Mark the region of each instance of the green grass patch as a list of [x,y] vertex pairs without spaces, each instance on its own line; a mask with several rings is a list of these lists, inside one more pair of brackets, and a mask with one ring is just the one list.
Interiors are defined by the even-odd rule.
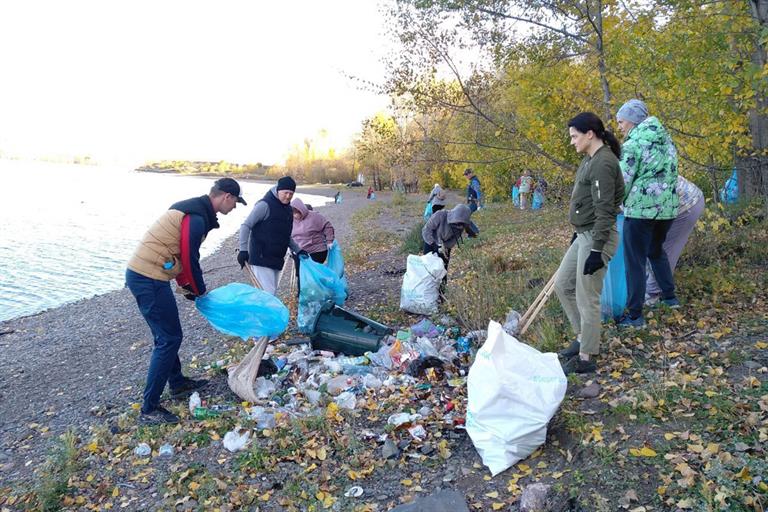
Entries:
[[62,499],[69,491],[69,479],[77,473],[79,466],[78,458],[79,452],[77,445],[77,439],[73,431],[69,431],[59,437],[43,467],[39,477],[39,482],[35,490],[37,501],[38,510],[46,512],[61,510],[62,506]]

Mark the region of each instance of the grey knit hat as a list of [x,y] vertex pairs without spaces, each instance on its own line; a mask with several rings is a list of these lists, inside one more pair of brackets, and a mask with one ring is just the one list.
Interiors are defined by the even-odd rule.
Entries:
[[648,108],[644,102],[638,99],[631,99],[624,104],[619,110],[616,115],[618,120],[625,120],[637,125],[639,124],[649,116]]

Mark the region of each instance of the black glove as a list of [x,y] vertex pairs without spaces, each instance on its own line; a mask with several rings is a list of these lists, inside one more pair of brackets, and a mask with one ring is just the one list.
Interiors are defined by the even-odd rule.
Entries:
[[190,285],[183,285],[185,286],[180,287],[188,293],[184,293],[184,296],[186,299],[194,301],[195,300],[197,296]]
[[305,250],[301,250],[296,253],[297,258],[307,257],[307,258],[309,257],[309,253]]
[[577,238],[577,234],[575,231],[573,234],[569,245],[572,245]]
[[244,268],[245,265],[248,261],[249,257],[249,252],[247,251],[239,251],[239,252],[237,256],[237,260],[240,265],[241,269]]
[[602,259],[602,252],[593,249],[585,262],[583,274],[586,275],[591,275],[605,266]]

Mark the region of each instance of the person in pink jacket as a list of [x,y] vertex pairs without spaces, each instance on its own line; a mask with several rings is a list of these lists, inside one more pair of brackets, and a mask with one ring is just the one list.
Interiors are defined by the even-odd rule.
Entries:
[[293,225],[291,237],[300,248],[308,253],[313,260],[319,263],[324,263],[327,257],[330,248],[334,240],[334,229],[331,223],[321,214],[313,210],[309,210],[305,204],[298,198],[294,198],[291,202],[291,206],[293,210]]

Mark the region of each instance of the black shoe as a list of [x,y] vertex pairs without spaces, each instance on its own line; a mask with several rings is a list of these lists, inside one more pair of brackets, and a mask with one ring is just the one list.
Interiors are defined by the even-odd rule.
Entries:
[[563,351],[558,352],[558,356],[563,358],[568,359],[579,354],[580,352],[580,343],[578,340],[574,340],[567,349],[561,350]]
[[183,384],[179,387],[170,389],[170,393],[171,399],[177,400],[186,398],[193,392],[202,389],[208,385],[209,381],[206,379],[194,379],[186,378]]
[[585,361],[583,360],[577,355],[568,360],[562,367],[565,375],[569,375],[573,373],[581,374],[590,373],[594,373],[596,370],[596,364],[593,360]]
[[175,424],[179,422],[179,417],[161,406],[156,406],[153,410],[146,412],[142,411],[139,417],[139,424],[145,425]]

